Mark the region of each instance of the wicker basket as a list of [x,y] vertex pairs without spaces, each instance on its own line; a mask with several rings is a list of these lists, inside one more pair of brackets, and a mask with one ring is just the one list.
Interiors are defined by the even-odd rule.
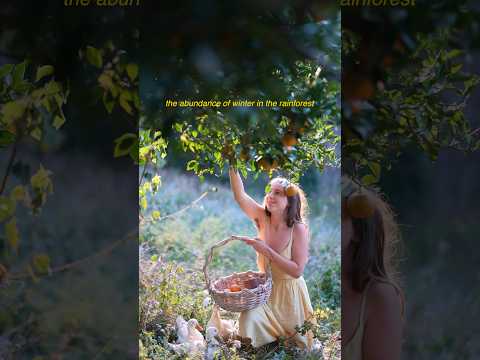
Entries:
[[[226,244],[233,240],[242,240],[236,236],[232,236],[213,245],[210,249],[206,257],[203,269],[207,288],[214,300],[216,304],[225,310],[233,312],[240,312],[253,309],[267,302],[272,290],[272,277],[270,268],[267,266],[266,273],[260,272],[250,271],[238,273],[234,273],[228,276],[217,279],[212,282],[209,278],[207,270],[210,263],[213,257],[213,250]],[[234,292],[228,290],[233,285],[241,286],[242,290]],[[253,283],[259,283],[255,288],[246,288]]]

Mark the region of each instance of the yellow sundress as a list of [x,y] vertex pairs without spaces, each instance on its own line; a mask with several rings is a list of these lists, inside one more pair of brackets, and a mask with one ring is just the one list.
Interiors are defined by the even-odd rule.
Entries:
[[[295,278],[286,273],[262,255],[258,253],[257,263],[260,271],[265,271],[267,263],[271,265],[273,283],[271,295],[267,303],[254,309],[242,312],[239,319],[239,328],[240,336],[252,338],[252,346],[257,347],[276,341],[280,336],[285,337],[289,337],[295,334],[292,338],[299,347],[310,350],[313,342],[313,333],[309,330],[305,337],[295,332],[295,327],[303,325],[306,319],[314,323],[313,311],[306,283],[303,277]],[[293,241],[293,226],[289,242],[285,248],[280,254],[291,260],[291,248]]]

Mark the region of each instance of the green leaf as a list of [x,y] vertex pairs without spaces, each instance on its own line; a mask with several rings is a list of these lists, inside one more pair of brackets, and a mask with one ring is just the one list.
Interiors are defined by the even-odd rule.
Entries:
[[51,180],[50,177],[52,173],[51,171],[47,170],[41,165],[40,164],[39,170],[32,176],[30,181],[31,183],[32,188],[40,192],[53,192],[53,185]]
[[88,62],[92,65],[98,67],[96,68],[101,68],[103,65],[103,60],[102,56],[101,51],[91,46],[87,46],[86,51],[86,57]]
[[266,194],[270,193],[271,189],[271,187],[270,183],[268,184],[267,184],[265,188],[265,192]]
[[61,109],[63,105],[65,102],[65,100],[63,96],[58,93],[54,95],[54,97],[58,107],[58,109]]
[[7,75],[10,74],[14,67],[14,65],[12,64],[6,64],[0,67],[0,79],[1,79]]
[[100,86],[106,90],[111,89],[114,87],[113,79],[112,78],[108,73],[104,72],[98,77],[98,79],[97,80]]
[[22,86],[23,80],[24,78],[27,65],[27,60],[26,60],[21,63],[16,65],[15,66],[15,67],[12,74],[12,87],[17,90],[18,89]]
[[176,131],[178,132],[182,132],[183,128],[183,124],[181,123],[175,123],[174,126]]
[[65,119],[62,113],[62,116],[58,115],[57,115],[54,117],[53,126],[57,131],[65,122]]
[[134,146],[137,141],[138,144],[137,135],[135,134],[130,133],[126,133],[121,136],[115,140],[114,157],[120,157],[129,154],[131,150],[132,146]]
[[454,74],[456,73],[462,68],[463,64],[460,63],[460,64],[453,65],[450,70],[450,74]]
[[245,167],[246,166],[242,166],[240,167],[240,171],[245,179],[246,178],[247,178],[248,175],[247,170]]
[[370,169],[371,170],[373,175],[377,180],[376,183],[378,180],[381,172],[381,168],[380,164],[379,164],[375,162],[369,162],[368,165]]
[[32,262],[35,270],[39,273],[45,274],[49,273],[50,269],[50,258],[48,255],[44,254],[38,254],[33,256],[33,258]]
[[478,84],[480,80],[480,78],[476,77],[472,77],[470,78],[464,82],[465,89],[464,87],[463,95],[464,95],[471,91],[470,90]]
[[16,185],[12,190],[10,194],[11,199],[17,201],[23,201],[25,198],[26,194],[25,189],[23,186],[19,185]]
[[38,81],[42,79],[43,77],[51,75],[54,73],[54,67],[50,65],[45,65],[37,68],[36,79],[35,81]]
[[138,93],[139,92],[135,92],[133,95],[133,101],[134,105],[137,110],[140,110],[141,106],[141,102],[140,97]]
[[197,160],[190,160],[187,164],[186,169],[189,170],[197,170],[199,165]]
[[8,244],[16,253],[18,251],[19,241],[19,235],[16,223],[16,219],[13,217],[10,221],[5,224],[5,232]]
[[140,204],[143,210],[147,210],[146,209],[148,205],[146,197],[142,197],[140,201]]
[[133,114],[133,110],[131,106],[128,101],[131,100],[132,100],[132,98],[131,94],[127,91],[123,91],[120,95],[119,99],[119,103],[122,108],[129,114],[131,115]]
[[157,210],[156,210],[152,212],[152,219],[154,220],[158,220],[160,217],[160,212]]
[[151,181],[153,185],[157,187],[161,185],[161,177],[159,175],[155,175],[152,179]]
[[4,122],[8,125],[12,124],[13,122],[23,116],[27,106],[26,102],[22,100],[18,100],[16,101],[12,101],[5,104],[2,109],[3,119]]
[[108,100],[108,96],[107,93],[104,93],[103,98],[103,103],[108,113],[111,114],[113,110],[115,102],[113,99]]
[[10,144],[14,143],[15,139],[15,135],[8,131],[3,130],[1,131],[0,132],[0,147],[4,148],[5,147],[9,146]]
[[62,89],[59,83],[55,81],[51,81],[47,83],[44,88],[45,88],[45,95],[54,95],[60,92],[61,92]]
[[377,182],[377,178],[374,176],[369,174],[369,175],[362,177],[361,182],[366,186],[371,185]]
[[51,102],[49,98],[44,98],[41,102],[42,106],[48,111],[46,112],[52,112],[51,106]]
[[16,207],[16,202],[12,199],[10,197],[0,196],[0,222],[2,222],[14,214]]
[[131,63],[126,66],[126,70],[129,77],[131,81],[133,81],[137,78],[138,74],[138,65],[136,64]]
[[131,146],[129,154],[130,154],[130,156],[136,165],[137,164],[139,163],[139,143],[137,138],[133,146]]
[[30,133],[31,137],[38,141],[41,141],[42,135],[42,131],[39,127],[35,127]]
[[445,58],[446,60],[454,58],[463,54],[463,51],[459,49],[454,49],[445,54]]

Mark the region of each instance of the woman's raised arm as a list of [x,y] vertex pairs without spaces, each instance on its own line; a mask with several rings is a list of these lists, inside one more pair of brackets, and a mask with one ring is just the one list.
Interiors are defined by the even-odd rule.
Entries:
[[264,210],[262,206],[253,199],[245,192],[242,180],[237,170],[230,166],[229,170],[229,174],[231,187],[234,197],[236,201],[249,218],[253,220],[258,219],[262,215]]

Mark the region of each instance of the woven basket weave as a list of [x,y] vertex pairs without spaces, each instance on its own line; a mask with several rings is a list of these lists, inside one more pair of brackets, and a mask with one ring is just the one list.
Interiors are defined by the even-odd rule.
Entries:
[[[213,256],[213,250],[225,245],[233,240],[242,240],[236,236],[230,236],[230,237],[215,244],[211,247],[206,257],[203,269],[207,288],[213,299],[216,304],[225,310],[233,312],[240,312],[253,309],[267,302],[272,290],[272,277],[270,267],[267,267],[266,273],[260,272],[250,271],[238,273],[234,273],[228,276],[218,278],[212,282],[209,278],[208,273],[208,267],[212,260]],[[246,288],[247,284],[251,283],[252,279],[258,282],[258,286],[252,289]],[[232,292],[227,290],[233,285],[237,285],[241,287],[242,291]]]

